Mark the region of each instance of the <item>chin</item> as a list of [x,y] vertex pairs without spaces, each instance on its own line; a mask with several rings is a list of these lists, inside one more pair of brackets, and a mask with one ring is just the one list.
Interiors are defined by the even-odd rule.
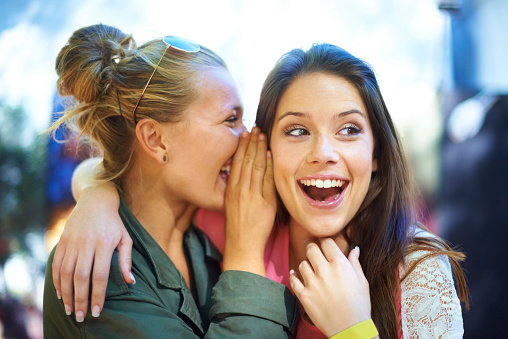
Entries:
[[345,225],[337,222],[339,221],[336,219],[332,221],[328,221],[324,220],[320,221],[319,218],[314,218],[308,222],[305,222],[301,224],[312,236],[321,238],[328,237],[334,237],[339,234],[345,229]]

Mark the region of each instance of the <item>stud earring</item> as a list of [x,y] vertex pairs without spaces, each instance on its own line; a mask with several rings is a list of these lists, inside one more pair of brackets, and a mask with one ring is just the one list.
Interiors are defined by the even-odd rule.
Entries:
[[166,155],[164,155],[162,159],[165,164],[167,160],[167,159]]

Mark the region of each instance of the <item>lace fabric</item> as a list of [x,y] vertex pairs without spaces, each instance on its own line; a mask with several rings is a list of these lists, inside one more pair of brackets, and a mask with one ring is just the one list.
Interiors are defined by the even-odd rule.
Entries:
[[[460,303],[455,288],[451,266],[446,256],[432,256],[420,262],[401,284],[401,310],[402,330],[404,338],[463,338],[463,323]],[[425,255],[426,251],[417,251],[409,255],[406,259],[406,266],[400,268],[399,273],[401,278],[414,261]]]

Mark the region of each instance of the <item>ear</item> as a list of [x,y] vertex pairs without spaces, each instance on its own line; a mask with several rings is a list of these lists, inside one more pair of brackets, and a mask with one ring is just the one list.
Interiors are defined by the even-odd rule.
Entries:
[[141,119],[136,126],[136,136],[142,148],[148,156],[152,157],[153,159],[162,164],[166,163],[163,159],[167,153],[167,148],[164,143],[163,130],[161,125],[155,121],[148,119]]

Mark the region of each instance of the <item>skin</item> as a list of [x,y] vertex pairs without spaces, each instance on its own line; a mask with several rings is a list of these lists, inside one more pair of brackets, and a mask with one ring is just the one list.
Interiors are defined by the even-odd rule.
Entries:
[[[272,131],[271,147],[274,157],[274,176],[277,190],[291,216],[290,227],[293,233],[298,233],[306,236],[333,237],[339,240],[343,237],[341,232],[357,212],[366,195],[372,174],[377,168],[376,161],[373,157],[374,143],[366,109],[356,88],[345,80],[332,75],[315,73],[296,79],[281,97],[276,113],[275,124]],[[300,180],[333,179],[342,181],[343,192],[335,199],[326,203],[317,202],[306,195]]]
[[[266,173],[263,169],[264,136],[254,129],[249,143],[247,132],[241,135],[239,148],[233,160],[226,196],[226,243],[224,269],[238,269],[242,262],[254,259],[259,264],[261,258],[241,251],[239,244],[251,244],[256,248],[265,247],[263,241],[252,241],[268,235],[271,228],[258,226],[273,223],[275,211],[273,185],[273,180],[280,196],[291,215],[289,224],[290,248],[291,286],[303,306],[301,310],[304,317],[315,324],[325,335],[331,336],[353,325],[370,318],[369,288],[358,259],[361,251],[357,248],[350,251],[343,238],[343,229],[356,213],[366,194],[372,173],[377,170],[377,162],[373,155],[374,145],[372,133],[366,109],[357,90],[344,79],[329,74],[315,73],[299,78],[293,82],[281,98],[277,112],[270,145],[273,156],[273,178],[270,155],[266,164]],[[300,180],[331,179],[343,180],[343,191],[337,198],[323,204],[311,202],[302,189]],[[253,220],[257,222],[254,232],[247,222]],[[232,255],[233,251],[227,244],[237,248],[238,256]],[[244,179],[238,176],[240,172],[244,174]],[[238,258],[234,262],[226,258]],[[257,138],[259,144],[252,143]],[[241,225],[235,228],[230,225]]]
[[[189,106],[182,121],[174,124],[161,124],[148,119],[141,119],[136,126],[136,134],[139,142],[131,172],[127,176],[128,185],[124,191],[125,199],[131,210],[173,261],[188,283],[192,287],[182,246],[182,238],[198,207],[223,211],[228,175],[223,171],[234,162],[233,156],[238,146],[239,135],[242,131],[242,159],[235,162],[246,163],[245,170],[237,169],[234,178],[240,186],[252,187],[250,194],[244,194],[235,203],[246,204],[244,200],[256,202],[267,207],[262,195],[270,191],[262,189],[266,166],[266,137],[256,128],[250,136],[243,125],[241,103],[230,74],[225,69],[213,69],[206,72],[198,83],[201,94],[197,101]],[[75,310],[77,320],[81,322],[88,306],[88,288],[91,274],[93,287],[91,304],[93,316],[99,316],[103,305],[111,255],[116,247],[120,253],[129,255],[121,259],[126,281],[130,283],[134,282],[130,274],[130,253],[131,241],[123,240],[127,235],[124,230],[118,231],[104,225],[100,218],[107,215],[108,211],[118,208],[118,196],[112,184],[96,186],[89,182],[80,188],[82,192],[77,205],[67,222],[77,225],[89,225],[95,221],[106,231],[98,231],[99,239],[89,239],[81,228],[64,230],[56,250],[53,266],[53,277],[57,294],[62,297],[68,314]],[[234,256],[251,258],[244,262],[224,259],[231,267],[265,275],[261,254],[253,255],[251,249],[264,248],[267,239],[262,239],[257,243],[231,243],[226,250]],[[247,216],[259,207],[255,203],[248,207],[237,210]],[[248,240],[257,229],[251,225],[247,228]],[[230,237],[239,238],[232,228],[229,233]],[[229,214],[233,219],[237,217],[232,209]],[[273,206],[275,200],[273,190],[271,199]],[[72,303],[75,285],[74,309]],[[270,234],[271,227],[263,233]],[[80,246],[71,246],[74,242]],[[261,257],[261,265],[257,260]]]
[[[296,79],[281,97],[277,110],[270,144],[274,159],[274,180],[279,194],[290,215],[289,228],[291,249],[290,266],[294,269],[290,279],[293,289],[303,306],[302,313],[307,320],[313,320],[315,325],[326,335],[331,336],[357,323],[370,318],[370,300],[368,296],[368,285],[358,261],[359,249],[352,250],[348,260],[343,253],[351,252],[344,238],[343,230],[356,214],[368,191],[372,173],[377,170],[377,163],[374,157],[374,140],[366,108],[356,88],[343,78],[323,73],[312,73]],[[308,195],[301,181],[324,180],[341,180],[342,190],[333,189],[332,199],[322,194],[316,202],[312,193]],[[344,305],[355,305],[340,312]]]

